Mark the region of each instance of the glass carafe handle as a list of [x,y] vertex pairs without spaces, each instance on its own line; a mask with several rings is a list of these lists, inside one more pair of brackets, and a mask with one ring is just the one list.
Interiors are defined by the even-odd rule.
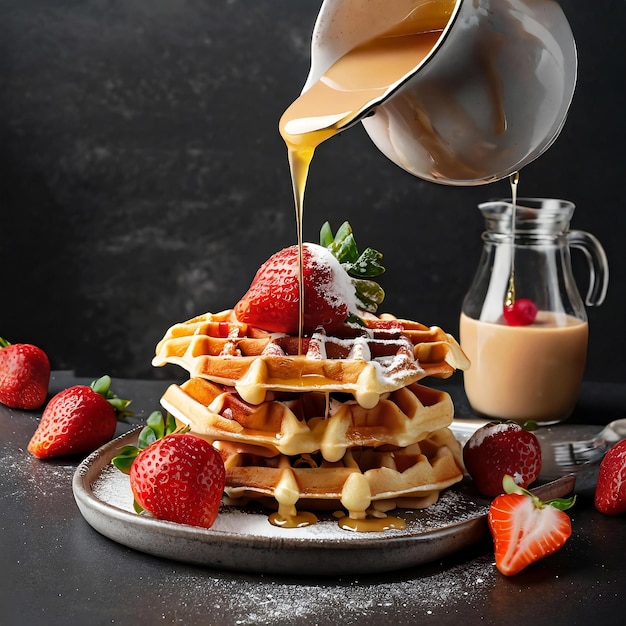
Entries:
[[567,233],[568,244],[572,248],[580,249],[586,256],[589,266],[590,273],[589,286],[585,300],[586,306],[597,306],[601,305],[605,298],[608,286],[609,273],[607,257],[601,244],[597,238],[588,232],[577,230],[572,230]]

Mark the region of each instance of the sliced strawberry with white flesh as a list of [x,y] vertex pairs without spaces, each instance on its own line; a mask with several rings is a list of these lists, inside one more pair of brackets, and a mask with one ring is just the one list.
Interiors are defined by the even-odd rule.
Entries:
[[503,481],[503,487],[506,493],[495,498],[492,503],[488,515],[488,523],[493,536],[496,566],[501,573],[508,576],[516,574],[531,564],[556,552],[563,546],[571,535],[572,531],[570,518],[564,511],[574,505],[575,497],[564,499],[556,499],[544,502],[536,496],[516,485],[511,476],[506,476]]

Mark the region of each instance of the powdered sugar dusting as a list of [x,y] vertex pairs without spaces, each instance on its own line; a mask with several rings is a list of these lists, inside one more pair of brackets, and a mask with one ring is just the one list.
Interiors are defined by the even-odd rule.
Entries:
[[484,441],[485,439],[500,433],[515,429],[515,430],[519,429],[519,425],[512,423],[506,423],[497,423],[489,426],[489,428],[480,428],[475,432],[468,442],[468,446],[472,448],[480,446]]
[[347,305],[349,311],[355,313],[358,309],[356,294],[355,288],[351,278],[333,254],[326,248],[317,244],[305,243],[304,245],[310,253],[309,262],[312,268],[318,267],[324,270],[329,267],[331,271],[331,279],[329,283],[319,283],[315,287],[323,297],[334,306]]
[[[3,427],[10,442],[0,448],[0,472],[7,480],[15,484],[15,489],[11,495],[17,500],[39,499],[44,500],[59,497],[64,491],[66,485],[74,473],[75,467],[64,459],[51,459],[44,463],[40,460],[27,453],[25,441],[23,447],[18,444],[17,429],[29,422],[29,431],[33,433],[40,420],[33,414],[2,407],[4,421]],[[20,485],[29,484],[28,491],[17,486]],[[20,425],[14,425],[13,420],[17,421]]]
[[[454,488],[443,491],[436,503],[422,510],[402,509],[390,513],[406,520],[407,524],[406,530],[393,530],[370,533],[359,533],[341,529],[332,514],[321,515],[317,524],[302,528],[278,528],[268,522],[268,511],[252,507],[222,506],[217,519],[211,530],[248,538],[255,537],[261,540],[278,538],[285,539],[299,539],[311,541],[335,541],[368,542],[374,539],[383,539],[395,536],[413,536],[442,529],[451,525],[477,519],[486,514],[487,508],[486,502],[470,498],[460,490]],[[98,478],[92,485],[92,490],[95,497],[106,503],[134,514],[133,509],[133,499],[128,477],[112,466],[106,466],[101,472]]]
[[[359,548],[358,542],[363,540],[384,559],[386,541],[402,532],[409,534],[424,533],[484,516],[487,510],[486,501],[468,496],[462,485],[443,491],[438,502],[421,511],[393,511],[408,520],[408,531],[391,531],[384,533],[352,533],[343,531],[329,521],[308,528],[290,530],[271,527],[265,515],[229,507],[222,510],[218,519],[225,537],[239,534],[242,538],[222,544],[235,551],[251,541],[250,533],[275,533],[259,554],[264,561],[291,541],[284,544],[275,537],[299,534],[311,541],[330,541],[330,546],[346,542],[354,542],[355,551],[344,552],[345,558],[353,560],[354,568],[349,574],[304,579],[270,574],[241,573],[225,571],[216,572],[209,562],[202,568],[173,560],[161,572],[150,599],[162,613],[164,623],[175,623],[186,606],[202,606],[209,622],[230,625],[317,623],[333,623],[345,625],[380,622],[381,615],[387,616],[391,623],[416,623],[429,617],[442,618],[465,610],[468,605],[480,612],[480,598],[485,598],[485,589],[493,587],[497,574],[491,554],[480,549],[472,555],[460,552],[458,556],[440,557],[412,568],[380,574],[362,574],[359,569],[360,556],[367,547]],[[90,483],[95,496],[109,505],[132,511],[132,501],[128,477],[106,463],[100,467]],[[305,551],[306,557],[298,560],[298,574],[307,575],[313,553]],[[198,529],[197,543],[203,543],[221,533]],[[173,541],[172,524],[162,532],[165,545]],[[173,605],[164,589],[176,588],[177,602]],[[128,521],[117,521],[130,531]],[[127,583],[133,584],[131,566]]]
[[303,528],[291,529],[275,527],[268,523],[266,513],[251,509],[232,507],[224,507],[213,529],[220,531],[244,534],[248,536],[265,537],[276,537],[288,539],[318,540],[322,541],[331,540],[365,542],[375,539],[383,539],[394,536],[411,536],[439,530],[453,524],[458,524],[477,518],[486,513],[485,508],[453,489],[443,492],[438,502],[423,510],[401,509],[389,513],[406,520],[407,526],[406,530],[391,530],[382,532],[360,533],[341,529],[332,515],[322,515],[316,524]]
[[[237,594],[232,593],[233,585],[232,576],[203,575],[193,571],[175,570],[163,579],[163,586],[175,585],[179,594],[186,598],[189,604],[201,602],[210,586],[210,596],[221,598],[220,602],[206,609],[212,623],[242,625],[316,623],[322,615],[324,623],[335,623],[344,626],[368,623],[381,623],[381,609],[391,623],[418,623],[431,617],[436,624],[437,617],[464,610],[458,605],[469,606],[480,616],[481,607],[477,602],[478,590],[494,586],[496,571],[491,556],[485,555],[467,563],[447,564],[436,563],[427,568],[402,574],[373,579],[369,577],[347,578],[331,581],[322,579],[316,584],[303,584],[296,580],[273,579],[265,576],[237,578]],[[164,618],[168,618],[175,608],[164,606]]]

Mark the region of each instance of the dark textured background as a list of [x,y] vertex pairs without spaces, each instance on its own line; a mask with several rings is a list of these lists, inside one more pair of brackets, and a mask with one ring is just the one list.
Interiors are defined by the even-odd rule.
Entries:
[[[295,242],[295,222],[286,151],[276,128],[280,115],[299,92],[308,71],[310,35],[321,0],[0,0],[0,334],[14,341],[33,341],[48,350],[55,368],[75,369],[80,375],[169,376],[174,370],[154,370],[150,364],[155,344],[171,324],[203,312],[230,308],[246,290],[256,269],[272,252]],[[383,309],[458,333],[459,308],[478,261],[482,223],[476,203],[510,193],[506,181],[475,188],[450,188],[422,181],[400,170],[377,151],[360,126],[321,146],[314,160],[307,190],[305,238],[316,242],[319,225],[328,218],[336,228],[345,218],[353,224],[359,243],[383,250],[388,273],[381,280],[388,294]],[[587,378],[626,381],[626,303],[625,204],[622,191],[625,137],[625,0],[562,0],[576,37],[580,56],[579,84],[565,129],[552,149],[521,172],[520,195],[564,197],[578,204],[572,227],[592,231],[604,243],[611,268],[611,283],[605,305],[589,311],[591,331]],[[586,270],[579,258],[575,264],[581,290],[586,290]]]

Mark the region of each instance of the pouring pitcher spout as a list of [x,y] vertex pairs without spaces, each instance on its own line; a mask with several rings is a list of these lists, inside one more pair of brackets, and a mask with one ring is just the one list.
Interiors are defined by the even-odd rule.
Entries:
[[314,98],[319,110],[315,124],[330,123],[336,133],[360,121],[377,148],[400,167],[425,180],[450,185],[481,185],[509,176],[541,155],[557,138],[565,122],[575,88],[577,73],[577,55],[573,34],[559,3],[551,0],[324,0],[314,28],[311,49],[311,67],[300,98]]

